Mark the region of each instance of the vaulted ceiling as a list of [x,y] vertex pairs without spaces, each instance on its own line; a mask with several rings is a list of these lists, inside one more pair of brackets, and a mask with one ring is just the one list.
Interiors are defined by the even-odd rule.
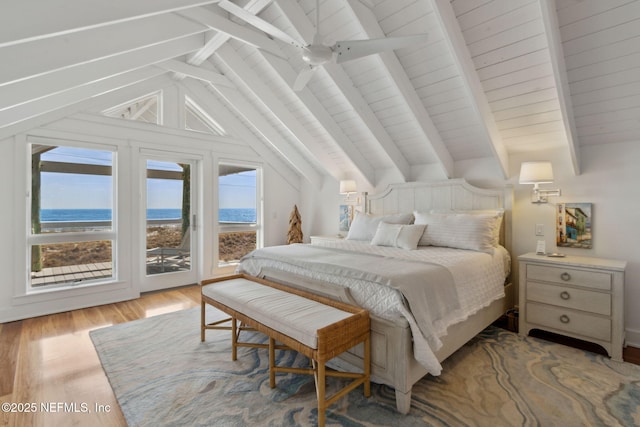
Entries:
[[[35,0],[4,2],[0,9],[0,139],[102,103],[115,93],[146,94],[163,86],[169,78],[212,102],[208,115],[219,121],[232,116],[300,175],[316,184],[325,173],[339,179],[354,178],[375,186],[382,176],[409,182],[426,166],[442,178],[453,177],[455,162],[489,157],[507,179],[510,154],[553,149],[564,150],[577,175],[580,171],[580,149],[587,145],[640,140],[640,0],[320,0],[319,25],[321,36],[329,45],[341,40],[375,39],[428,33],[427,42],[339,63],[331,61],[317,68],[302,91],[293,89],[298,74],[309,67],[302,59],[302,49],[273,37],[275,28],[302,45],[311,44],[316,32],[316,0],[236,0],[232,1],[268,25],[261,29],[228,12],[228,2],[195,0]],[[215,106],[223,106],[227,111],[221,117]]]

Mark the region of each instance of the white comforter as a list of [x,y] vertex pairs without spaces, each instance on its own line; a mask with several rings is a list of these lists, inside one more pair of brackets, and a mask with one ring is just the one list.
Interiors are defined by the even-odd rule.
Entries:
[[268,268],[327,282],[347,287],[357,304],[379,317],[392,320],[402,316],[409,322],[414,340],[414,357],[434,375],[439,375],[441,367],[434,353],[441,345],[440,338],[445,335],[448,327],[465,319],[504,295],[504,279],[508,275],[510,263],[508,252],[502,247],[497,248],[492,256],[483,252],[437,247],[420,247],[415,251],[371,245],[367,242],[343,240],[323,241],[320,246],[399,259],[427,262],[440,265],[448,269],[452,276],[458,297],[458,309],[452,310],[432,324],[417,324],[414,316],[408,311],[406,302],[398,290],[388,286],[371,287],[371,282],[353,277],[338,276],[322,270],[311,270],[293,264],[276,260],[247,258],[243,259],[238,270],[253,275],[259,275],[261,269]]

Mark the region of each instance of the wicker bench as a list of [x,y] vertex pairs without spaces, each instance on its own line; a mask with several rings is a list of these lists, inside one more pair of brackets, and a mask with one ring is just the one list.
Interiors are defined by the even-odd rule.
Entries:
[[[366,310],[303,291],[246,275],[234,275],[201,282],[201,341],[205,341],[205,330],[210,329],[224,329],[232,331],[232,360],[237,360],[237,347],[249,347],[268,348],[269,362],[270,388],[275,388],[275,376],[276,372],[313,374],[315,379],[318,405],[318,425],[323,426],[325,422],[325,409],[339,399],[360,385],[364,384],[364,396],[370,397],[370,319]],[[364,343],[364,364],[362,373],[340,372],[325,369],[326,362],[359,343]],[[275,366],[275,349],[292,349],[308,357],[313,362],[310,369]],[[354,379],[329,398],[325,396],[326,375]],[[269,336],[269,344],[258,344],[239,341],[240,331],[249,329],[259,331]],[[205,313],[207,303],[228,314],[231,318],[207,324]],[[232,325],[224,326],[229,320]],[[277,346],[276,341],[282,345]]]

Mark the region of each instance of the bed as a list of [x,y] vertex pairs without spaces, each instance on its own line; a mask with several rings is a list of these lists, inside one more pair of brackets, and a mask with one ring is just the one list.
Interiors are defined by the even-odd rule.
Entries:
[[[378,195],[364,195],[364,211],[357,214],[347,239],[322,239],[312,245],[304,244],[272,247],[256,250],[241,260],[238,271],[304,289],[368,309],[371,315],[372,349],[372,381],[395,388],[397,410],[402,413],[409,413],[412,385],[427,374],[439,375],[442,361],[511,308],[513,297],[509,276],[511,264],[509,252],[511,246],[510,231],[511,189],[483,189],[475,187],[461,179],[433,182],[394,184]],[[338,367],[351,369],[361,365],[362,348],[355,347],[332,362]]]

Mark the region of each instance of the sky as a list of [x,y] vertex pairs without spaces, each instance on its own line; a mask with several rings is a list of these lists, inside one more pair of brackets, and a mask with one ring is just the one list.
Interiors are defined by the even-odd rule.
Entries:
[[[41,209],[107,209],[112,207],[112,180],[110,176],[51,173],[42,173]],[[219,208],[256,208],[256,175],[254,171],[219,177]],[[154,209],[169,208],[180,209],[182,202],[182,181],[175,180],[147,179],[147,192],[148,208]],[[63,147],[59,147],[42,155],[42,160],[102,165],[112,165],[111,152]],[[183,170],[175,163],[169,162],[149,161],[148,168],[164,170]]]

